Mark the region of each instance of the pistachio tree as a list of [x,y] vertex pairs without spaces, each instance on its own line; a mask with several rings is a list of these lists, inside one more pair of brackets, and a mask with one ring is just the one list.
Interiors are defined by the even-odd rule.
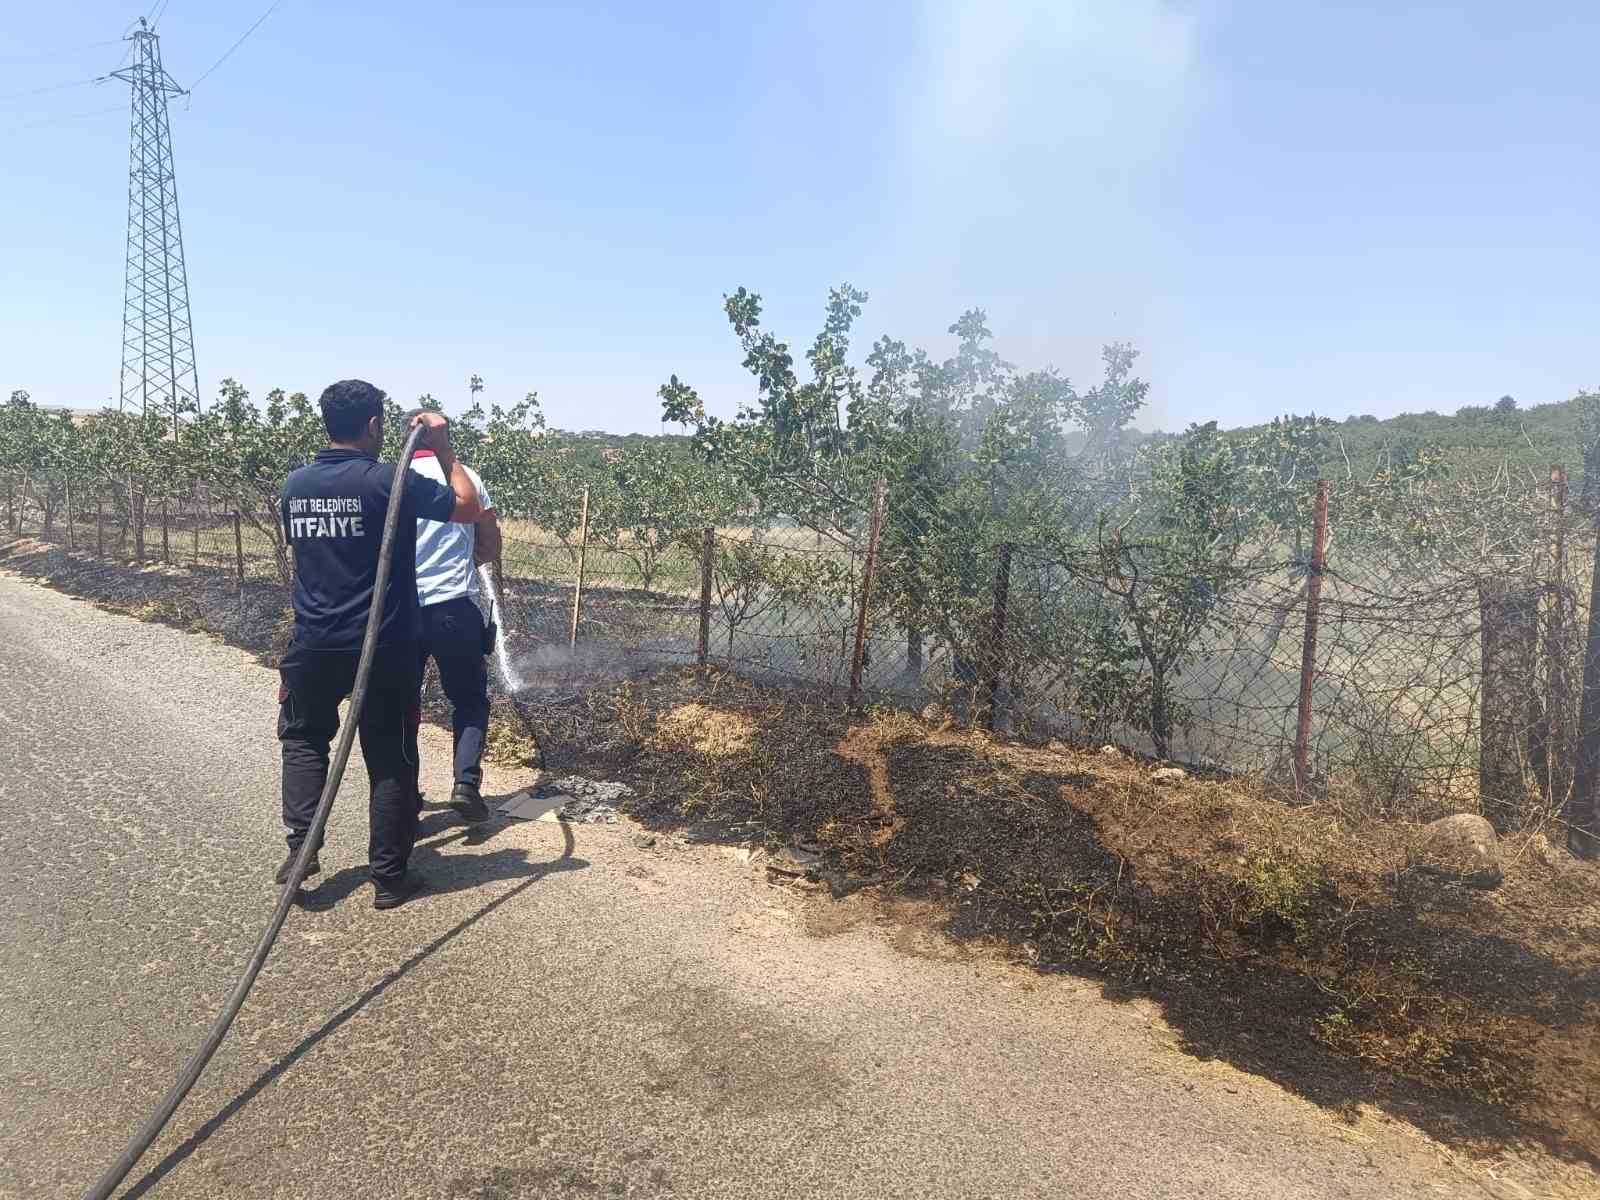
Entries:
[[610,453],[606,459],[607,486],[591,496],[591,521],[598,529],[600,542],[631,565],[644,591],[655,587],[667,556],[675,549],[697,554],[702,531],[731,519],[739,509],[738,493],[727,474],[684,450],[646,443]]
[[278,504],[288,472],[311,461],[327,441],[320,413],[303,392],[287,393],[277,388],[268,393],[262,409],[252,404],[247,390],[231,377],[220,384],[218,402],[197,417],[181,440],[192,450],[195,475],[269,545],[279,580],[287,584],[292,574],[292,562]]
[[[1168,757],[1175,733],[1187,720],[1177,692],[1178,681],[1197,656],[1200,636],[1226,600],[1250,578],[1248,552],[1260,521],[1250,508],[1247,478],[1214,422],[1191,427],[1181,440],[1160,450],[1149,465],[1149,485],[1125,514],[1102,516],[1095,548],[1101,587],[1121,605],[1125,626],[1142,663],[1149,710],[1137,723],[1147,731],[1158,755]],[[1126,654],[1109,638],[1110,661],[1126,663]]]

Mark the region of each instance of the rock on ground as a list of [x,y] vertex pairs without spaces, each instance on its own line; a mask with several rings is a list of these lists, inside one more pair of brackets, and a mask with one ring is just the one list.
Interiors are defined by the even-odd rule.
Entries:
[[1577,860],[1563,847],[1556,846],[1542,833],[1536,833],[1528,840],[1527,851],[1533,859],[1556,875],[1569,874],[1577,865]]
[[1419,854],[1419,866],[1431,873],[1481,887],[1496,887],[1502,881],[1504,873],[1499,840],[1491,824],[1483,817],[1472,814],[1457,814],[1434,821],[1423,828]]

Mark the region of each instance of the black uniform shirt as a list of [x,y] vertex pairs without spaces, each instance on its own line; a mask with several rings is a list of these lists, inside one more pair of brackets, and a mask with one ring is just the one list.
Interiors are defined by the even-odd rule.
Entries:
[[[313,462],[290,473],[283,490],[280,513],[295,562],[293,601],[296,643],[313,650],[351,650],[360,648],[371,604],[394,469],[358,451],[332,448],[321,451]],[[418,600],[415,582],[416,520],[447,521],[456,501],[452,489],[408,470],[405,480],[379,639],[380,646],[413,641],[418,637]]]

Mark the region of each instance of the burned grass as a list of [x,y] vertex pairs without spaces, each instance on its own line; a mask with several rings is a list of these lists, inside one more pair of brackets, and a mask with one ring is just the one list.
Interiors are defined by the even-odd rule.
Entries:
[[1412,869],[1416,826],[1350,821],[1330,807],[1296,807],[1216,781],[1155,782],[1149,765],[1127,756],[1003,740],[886,710],[854,718],[822,700],[757,687],[729,676],[670,671],[617,689],[588,710],[594,724],[551,750],[565,768],[623,778],[638,791],[632,814],[652,827],[716,826],[760,829],[771,845],[812,841],[824,849],[836,891],[875,894],[886,910],[906,909],[911,929],[931,912],[954,941],[1053,970],[1090,970],[1111,997],[1156,1000],[1190,1054],[1232,1062],[1340,1113],[1377,1105],[1445,1142],[1485,1153],[1530,1144],[1593,1167],[1600,1154],[1600,870],[1510,843],[1507,882],[1490,893],[1441,882]]

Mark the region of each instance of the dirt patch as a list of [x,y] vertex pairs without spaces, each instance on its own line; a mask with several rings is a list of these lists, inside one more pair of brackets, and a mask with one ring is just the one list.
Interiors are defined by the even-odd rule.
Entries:
[[824,938],[837,936],[857,928],[874,916],[876,909],[867,896],[857,893],[838,899],[826,896],[815,898],[804,907],[800,928],[810,936]]
[[857,727],[848,731],[838,744],[837,753],[843,761],[856,764],[864,770],[873,805],[880,822],[880,828],[874,836],[874,843],[880,847],[892,842],[904,827],[905,822],[898,812],[889,776],[889,764],[878,737],[864,735],[864,727]]

